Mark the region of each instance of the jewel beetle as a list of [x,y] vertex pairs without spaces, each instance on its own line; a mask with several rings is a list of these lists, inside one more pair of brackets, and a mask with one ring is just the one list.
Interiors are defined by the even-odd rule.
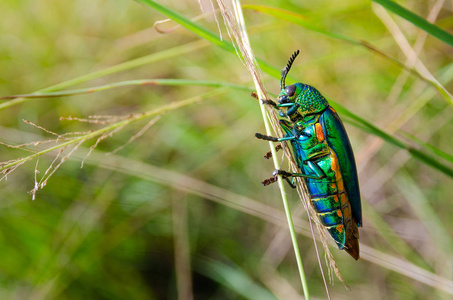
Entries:
[[300,177],[304,179],[310,195],[311,203],[321,223],[327,230],[336,243],[339,249],[343,249],[355,259],[359,260],[359,234],[358,227],[362,227],[361,201],[357,171],[354,156],[350,142],[343,124],[336,112],[318,90],[308,84],[298,83],[285,86],[286,77],[299,51],[298,49],[291,57],[283,70],[280,83],[281,91],[277,99],[277,103],[271,100],[262,100],[264,104],[270,105],[277,109],[281,118],[279,123],[285,135],[281,138],[272,137],[257,133],[254,135],[260,139],[276,142],[289,141],[289,146],[299,170],[295,173],[279,170],[274,171],[272,178],[263,181],[263,185],[267,185],[277,180],[277,175],[281,175],[294,189],[294,177]]

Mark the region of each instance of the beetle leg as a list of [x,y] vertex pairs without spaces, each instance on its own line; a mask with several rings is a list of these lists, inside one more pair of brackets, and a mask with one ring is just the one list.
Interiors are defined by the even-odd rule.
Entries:
[[293,182],[292,183],[289,179],[291,176],[294,180],[295,177],[300,177],[313,179],[320,180],[326,178],[327,176],[323,170],[319,167],[319,165],[309,160],[303,162],[308,165],[308,166],[316,175],[317,176],[308,175],[301,173],[293,173],[282,170],[275,170],[273,173],[273,177],[269,178],[262,182],[264,186],[266,186],[277,181],[278,175],[282,176],[283,180],[284,178],[292,188],[296,188],[296,187]]
[[[275,175],[274,176],[267,179],[262,182],[263,186],[265,186],[269,185],[278,181],[278,177],[279,176]],[[290,186],[290,187],[295,189],[296,187],[289,179],[290,176],[291,178],[291,173],[289,173],[285,171],[284,170],[285,174],[289,174],[289,176],[282,176],[282,177]],[[283,170],[279,170],[281,171]]]
[[277,108],[277,104],[272,100],[266,99],[261,99],[261,101],[263,104],[273,106],[275,108]]
[[315,174],[319,176],[319,179],[322,179],[328,177],[322,169],[318,164],[313,162],[309,160],[306,162],[309,167]]
[[290,122],[287,120],[281,119],[279,120],[279,124],[285,131],[286,132],[291,132],[291,136],[294,138],[298,138],[300,136],[311,137],[311,135],[303,131],[298,129]]
[[287,120],[283,119],[279,119],[279,124],[286,132],[291,131],[291,129],[293,126],[294,125]]
[[277,176],[276,176],[263,180],[265,181],[262,181],[263,186],[266,186],[271,184],[275,182],[277,182],[278,179]]
[[290,181],[288,177],[283,178],[285,179],[288,184],[289,184],[291,188],[296,189],[297,188],[292,181]]
[[299,104],[296,103],[288,110],[287,115],[289,116],[293,115],[297,110],[299,108]]
[[282,179],[285,179],[292,188],[296,188],[296,187],[293,182],[292,182],[288,179],[291,177],[295,178],[296,177],[300,177],[320,180],[325,178],[327,177],[323,170],[315,163],[312,163],[314,162],[308,160],[308,161],[304,162],[307,163],[309,167],[317,176],[308,175],[301,173],[294,173],[288,172],[284,170],[275,170],[273,173],[273,177],[267,179],[262,182],[263,186],[266,186],[271,184],[277,181],[278,175],[282,176]]
[[262,103],[266,105],[270,105],[274,107],[275,108],[277,108],[277,104],[272,100],[268,99],[259,99],[259,98],[256,92],[252,92],[251,95],[254,98],[258,100],[261,100]]
[[306,177],[313,178],[315,177],[305,175],[303,174],[296,173],[292,173],[282,170],[275,170],[273,173],[274,176],[267,179],[262,182],[263,186],[265,186],[269,185],[278,181],[278,175],[281,175],[284,180],[288,183],[291,188],[295,189],[297,188],[291,180],[288,179],[291,177]]
[[296,187],[293,182],[292,182],[288,179],[291,177],[303,177],[314,178],[318,179],[318,177],[315,177],[303,174],[297,173],[292,173],[282,170],[275,170],[273,173],[273,177],[267,179],[262,182],[263,186],[266,186],[278,181],[278,175],[281,175],[284,180],[290,185],[290,187],[295,189]]
[[[264,158],[269,159],[272,157],[272,152],[271,151],[267,152],[264,156]],[[281,150],[282,149],[282,145],[280,144],[276,146],[275,149],[277,151]]]
[[281,138],[274,137],[266,135],[264,135],[260,133],[255,133],[255,137],[259,139],[275,142],[287,141],[288,140],[296,139],[296,137],[294,136],[288,136]]
[[280,175],[284,178],[293,177],[301,177],[313,179],[321,179],[325,178],[325,174],[324,176],[314,176],[308,175],[301,173],[292,173],[282,170],[275,170],[273,174],[274,176],[279,175]]
[[269,135],[264,135],[260,133],[255,133],[255,137],[259,139],[275,142],[277,142],[280,140],[276,137],[268,136]]

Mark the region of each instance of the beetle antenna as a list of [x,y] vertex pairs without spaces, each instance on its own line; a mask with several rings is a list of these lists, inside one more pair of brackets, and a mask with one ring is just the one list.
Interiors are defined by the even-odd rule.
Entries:
[[283,89],[285,88],[285,80],[288,73],[295,59],[298,55],[300,52],[300,50],[296,50],[290,58],[286,66],[282,71],[282,72],[280,85],[282,90]]

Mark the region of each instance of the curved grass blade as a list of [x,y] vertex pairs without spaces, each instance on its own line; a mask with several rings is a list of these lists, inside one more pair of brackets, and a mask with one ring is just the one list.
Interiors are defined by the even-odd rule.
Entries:
[[362,125],[358,127],[368,132],[381,138],[388,143],[398,147],[406,150],[415,158],[419,160],[433,168],[438,170],[447,175],[453,178],[453,169],[440,162],[434,157],[414,148],[407,143],[400,139],[387,133],[363,118],[355,114],[351,111],[332,100],[328,99],[339,113],[348,117],[360,125]]
[[243,5],[243,8],[260,12],[270,15],[282,20],[301,26],[312,31],[317,32],[332,38],[338,39],[355,44],[361,44],[361,42],[357,40],[341,34],[330,32],[324,29],[319,26],[315,25],[311,22],[309,18],[299,13],[278,8],[269,6],[261,5],[250,5],[246,4],[248,5]]
[[[135,0],[152,8],[170,18],[192,32],[227,51],[235,55],[237,53],[233,45],[229,42],[223,40],[216,34],[195,23],[181,15],[170,9],[154,1],[150,0]],[[272,66],[262,60],[258,58],[256,59],[260,66],[263,71],[272,76],[279,79],[282,71],[278,68]],[[287,77],[293,80],[295,79],[289,76]]]
[[428,143],[425,142],[411,134],[406,132],[400,131],[403,134],[414,142],[416,143],[440,157],[451,163],[453,163],[453,155],[450,154],[445,152],[438,148],[433,146]]
[[453,35],[433,24],[428,22],[423,18],[417,15],[396,3],[392,1],[388,0],[371,0],[377,3],[413,24],[423,30],[447,44],[453,47]]
[[[400,139],[387,133],[363,118],[355,114],[346,108],[340,105],[336,102],[330,99],[328,99],[339,113],[348,117],[353,120],[352,124],[359,124],[358,127],[367,132],[377,136],[381,138],[386,142],[393,145],[406,150],[415,158],[426,164],[431,167],[453,178],[453,169],[438,161],[436,158],[417,149]],[[434,154],[438,154],[435,151]]]
[[0,97],[0,100],[3,100],[19,98],[44,98],[61,97],[78,95],[98,92],[120,87],[140,85],[155,85],[178,86],[182,86],[187,85],[194,86],[223,87],[227,87],[239,90],[250,91],[254,89],[245,86],[222,82],[197,80],[177,79],[144,79],[140,80],[135,80],[125,81],[98,86],[83,89],[69,90],[57,92],[48,92],[50,93],[41,92]]
[[393,63],[425,81],[431,85],[451,104],[453,104],[453,99],[451,94],[439,83],[428,78],[413,68],[405,65],[404,63],[392,57],[366,41],[352,38],[341,34],[328,31],[314,24],[306,17],[300,14],[294,12],[272,7],[259,5],[245,5],[244,8],[262,12],[288,22],[298,25],[307,29],[327,36],[331,38],[341,40],[351,44],[361,46]]
[[[80,76],[40,90],[36,93],[42,93],[58,91],[59,90],[82,83],[86,82],[93,79],[112,74],[137,67],[161,60],[181,55],[182,54],[197,50],[207,45],[205,41],[196,41],[194,42],[168,49],[135,59],[101,70]],[[17,98],[11,101],[0,103],[0,110],[22,103],[29,101],[29,98]]]
[[198,266],[197,271],[226,287],[240,295],[245,299],[273,299],[271,300],[278,299],[267,290],[253,281],[252,278],[237,266],[233,267],[220,262],[209,259],[203,259],[199,258],[196,266]]

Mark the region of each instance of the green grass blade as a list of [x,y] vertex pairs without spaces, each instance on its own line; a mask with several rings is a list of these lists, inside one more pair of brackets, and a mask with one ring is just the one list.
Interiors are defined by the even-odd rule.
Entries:
[[427,21],[423,18],[417,15],[396,3],[392,1],[388,0],[371,0],[377,3],[413,24],[423,30],[447,44],[453,47],[453,35],[447,32],[435,25]]
[[[150,0],[136,0],[150,7],[163,14],[192,32],[214,44],[231,53],[232,54],[236,55],[236,51],[233,45],[229,42],[223,40],[216,34],[202,27],[181,15],[154,1]],[[280,78],[281,72],[280,68],[276,68],[257,58],[258,63],[264,72],[276,78]],[[286,77],[291,79],[291,76]]]
[[431,155],[425,153],[417,149],[410,147],[405,149],[415,158],[436,169],[449,176],[453,178],[453,169],[447,166],[443,163],[441,162],[435,157]]
[[253,10],[270,15],[282,20],[301,26],[305,28],[322,34],[335,39],[338,39],[358,45],[362,43],[359,41],[344,35],[327,31],[321,27],[313,24],[313,22],[307,17],[299,13],[295,13],[295,12],[273,7],[261,5],[243,5],[244,10],[245,9]]
[[[86,82],[93,79],[112,74],[130,69],[154,62],[165,59],[181,55],[185,53],[197,50],[206,45],[205,41],[197,41],[168,49],[129,61],[101,70],[86,74],[37,91],[37,93],[58,91],[65,88]],[[16,98],[16,99],[6,102],[0,104],[0,110],[31,100],[28,98]]]
[[150,0],[136,0],[148,6],[170,18],[184,27],[200,36],[201,37],[215,44],[228,52],[235,53],[234,46],[230,43],[222,40],[214,33],[200,26],[181,15],[170,9],[154,1]]
[[433,168],[453,178],[453,169],[440,162],[434,157],[414,148],[407,143],[400,139],[380,129],[376,126],[370,122],[363,118],[355,114],[346,108],[340,105],[336,102],[332,100],[328,99],[328,100],[335,108],[340,114],[352,119],[353,120],[352,124],[359,124],[359,128],[368,132],[381,138],[386,142],[398,147],[406,150],[415,158]]
[[434,154],[442,158],[451,163],[453,163],[453,155],[450,154],[445,152],[438,148],[433,146],[428,143],[425,142],[411,134],[406,132],[400,131],[403,134],[414,142],[418,144],[426,149],[430,151]]
[[155,62],[179,56],[185,53],[191,52],[199,49],[204,46],[203,42],[198,41],[191,43],[185,44],[168,49],[122,63],[105,69],[84,75],[49,87],[40,91],[47,92],[59,90],[82,83],[86,82],[93,79],[116,73],[141,66]]
[[151,85],[182,86],[204,86],[221,88],[219,87],[228,87],[234,89],[246,91],[252,91],[253,88],[245,86],[222,82],[182,79],[144,79],[140,80],[132,80],[113,83],[105,85],[81,89],[60,91],[61,92],[40,92],[29,94],[24,94],[0,97],[0,100],[19,98],[44,98],[59,97],[70,96],[93,93],[121,87],[129,86],[144,85],[142,86]]
[[202,259],[195,265],[200,265],[199,272],[224,286],[228,287],[229,290],[234,291],[245,299],[258,300],[265,299],[273,300],[277,298],[261,286],[256,283],[242,270],[237,267],[233,267],[214,260]]
[[371,44],[365,41],[353,38],[337,33],[326,30],[319,26],[314,24],[307,18],[301,14],[273,7],[258,5],[245,5],[244,8],[246,8],[271,15],[284,21],[292,23],[318,33],[322,34],[331,38],[340,40],[355,45],[363,47],[375,54],[380,56],[392,63],[408,71],[417,76],[431,85],[451,104],[453,104],[453,100],[451,94],[441,85],[439,83],[428,78],[413,68],[407,66],[402,62],[392,57]]

